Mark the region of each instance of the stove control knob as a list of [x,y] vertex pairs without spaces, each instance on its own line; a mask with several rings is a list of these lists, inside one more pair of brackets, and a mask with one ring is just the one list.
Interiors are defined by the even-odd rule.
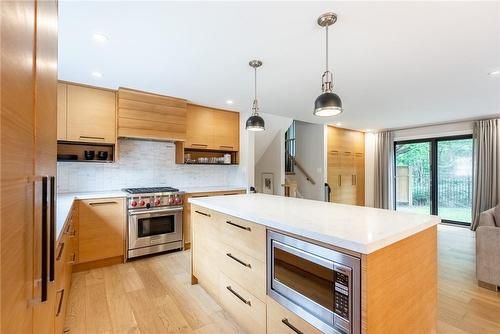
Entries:
[[156,205],[154,206],[159,206],[161,204],[161,200],[159,199],[155,199],[154,204]]
[[182,202],[182,198],[178,196],[176,196],[175,199],[175,204],[181,204]]
[[144,206],[145,205],[145,201],[144,200],[140,200],[139,202],[139,206]]
[[172,195],[171,198],[170,196],[168,202],[170,205],[175,204],[175,199]]
[[134,200],[133,201],[132,200],[130,204],[132,207],[136,207],[138,203]]

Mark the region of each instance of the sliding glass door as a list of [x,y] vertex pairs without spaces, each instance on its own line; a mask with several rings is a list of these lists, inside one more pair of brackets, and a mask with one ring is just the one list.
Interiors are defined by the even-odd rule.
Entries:
[[472,151],[473,145],[471,136],[436,138],[421,140],[395,142],[395,208],[399,211],[418,213],[427,213],[439,215],[444,221],[461,224],[470,224],[472,207]]

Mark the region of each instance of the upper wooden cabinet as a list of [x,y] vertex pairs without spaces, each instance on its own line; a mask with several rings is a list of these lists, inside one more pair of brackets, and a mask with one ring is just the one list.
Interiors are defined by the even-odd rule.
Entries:
[[116,141],[116,93],[115,91],[65,83],[60,82],[58,88],[58,140],[62,140],[80,142],[90,142],[114,144]]
[[186,140],[186,100],[149,93],[123,88],[119,88],[118,93],[118,136],[122,137],[182,141]]
[[229,151],[239,151],[239,113],[206,107],[192,104],[187,104],[187,135],[185,148],[218,150]]

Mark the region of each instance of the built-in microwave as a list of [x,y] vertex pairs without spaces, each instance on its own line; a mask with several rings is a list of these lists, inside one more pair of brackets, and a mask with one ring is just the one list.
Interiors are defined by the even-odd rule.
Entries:
[[285,307],[313,325],[324,333],[345,334],[359,334],[361,325],[360,320],[360,262],[359,258],[280,233],[268,231],[267,236],[267,292],[269,296]]

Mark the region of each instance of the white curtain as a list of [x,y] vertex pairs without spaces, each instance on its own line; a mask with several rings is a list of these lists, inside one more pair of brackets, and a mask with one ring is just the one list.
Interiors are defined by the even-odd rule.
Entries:
[[474,140],[474,174],[473,207],[473,222],[471,226],[471,230],[476,230],[478,223],[480,213],[497,205],[500,200],[500,171],[500,138],[499,119],[493,119],[489,120],[475,121],[473,134]]
[[394,170],[394,135],[391,131],[376,133],[375,146],[375,159],[374,166],[375,174],[374,185],[375,189],[374,204],[376,208],[389,209],[393,209],[394,197]]

